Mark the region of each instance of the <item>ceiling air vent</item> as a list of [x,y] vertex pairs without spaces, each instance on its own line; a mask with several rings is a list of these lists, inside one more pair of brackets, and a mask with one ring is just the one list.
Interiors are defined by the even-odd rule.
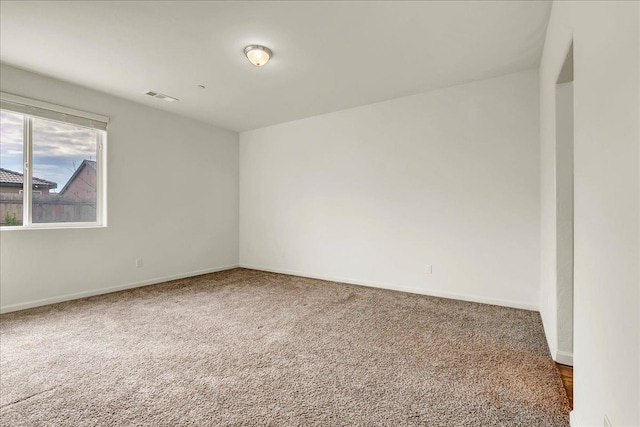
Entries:
[[149,90],[144,94],[169,102],[174,102],[178,101],[178,99],[164,94],[159,93],[154,91]]

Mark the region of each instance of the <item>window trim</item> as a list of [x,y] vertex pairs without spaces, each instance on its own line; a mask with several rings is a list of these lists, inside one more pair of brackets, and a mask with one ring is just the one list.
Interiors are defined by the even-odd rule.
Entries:
[[[107,146],[107,126],[109,121],[108,117],[14,95],[0,91],[0,109],[17,113],[25,116],[23,140],[23,205],[22,226],[6,226],[0,227],[0,231],[39,229],[66,229],[89,228],[102,228],[107,227],[107,176],[106,172]],[[32,146],[33,142],[32,122],[33,118],[57,121],[74,126],[95,129],[97,133],[96,160],[96,221],[90,222],[67,222],[33,223],[32,212],[32,174],[33,154]],[[74,121],[65,121],[69,116],[73,116]],[[31,114],[27,111],[32,111],[39,114]],[[54,116],[59,113],[59,117]],[[20,106],[15,108],[11,106]]]
[[49,103],[4,92],[0,92],[0,108],[6,110],[34,117],[39,117],[45,119],[61,121],[68,124],[100,130],[106,131],[110,119],[106,116]]

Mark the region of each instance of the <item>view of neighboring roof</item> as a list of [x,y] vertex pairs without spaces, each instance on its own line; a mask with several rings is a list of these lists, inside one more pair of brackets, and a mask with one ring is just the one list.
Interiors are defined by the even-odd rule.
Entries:
[[74,173],[69,179],[65,185],[60,192],[62,196],[67,190],[70,185],[75,179],[78,174],[86,167],[91,167],[94,171],[98,169],[96,169],[96,161],[90,160],[86,160],[85,158],[81,164],[75,171]]
[[[22,187],[24,178],[22,173],[0,168],[0,186]],[[57,188],[57,183],[33,177],[32,180],[32,184],[34,188],[48,189],[52,189]]]

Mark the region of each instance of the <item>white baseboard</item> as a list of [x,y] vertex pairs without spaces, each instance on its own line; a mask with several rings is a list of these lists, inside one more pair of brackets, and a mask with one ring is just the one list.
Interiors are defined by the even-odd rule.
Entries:
[[400,286],[394,284],[377,282],[364,281],[355,279],[317,274],[300,272],[282,269],[277,269],[240,263],[239,267],[256,270],[284,274],[303,277],[364,286],[392,290],[424,295],[487,304],[528,310],[533,311],[539,311],[539,307],[512,301],[489,298],[479,296],[444,292],[412,287]]
[[87,291],[69,294],[59,296],[0,307],[0,314],[12,312],[52,304],[99,295],[155,284],[216,272],[237,268],[238,264],[231,265],[202,270],[156,278],[127,284]]
[[553,359],[558,363],[570,366],[573,366],[573,353],[563,352],[565,351],[556,350]]
[[570,427],[579,427],[579,425],[577,422],[576,417],[574,411],[571,411],[570,414]]

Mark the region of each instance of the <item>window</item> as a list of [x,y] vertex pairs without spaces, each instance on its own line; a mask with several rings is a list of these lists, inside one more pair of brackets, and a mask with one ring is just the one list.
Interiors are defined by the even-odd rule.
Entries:
[[108,118],[3,93],[0,93],[0,227],[33,228],[106,226],[106,127]]

